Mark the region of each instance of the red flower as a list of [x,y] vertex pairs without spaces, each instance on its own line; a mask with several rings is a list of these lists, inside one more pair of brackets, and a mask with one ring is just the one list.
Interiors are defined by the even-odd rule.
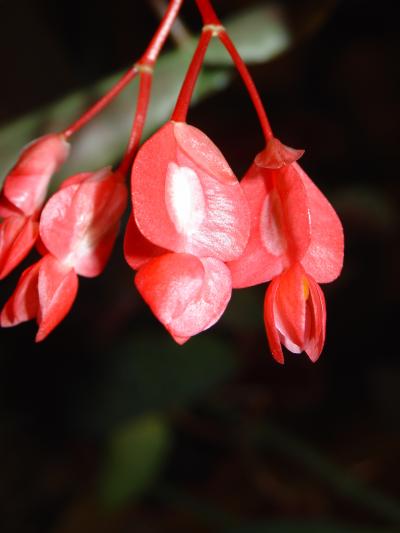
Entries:
[[35,340],[40,341],[49,334],[67,314],[76,296],[78,285],[78,274],[87,277],[98,276],[104,268],[112,249],[119,227],[119,222],[126,205],[126,187],[120,178],[107,168],[94,173],[83,173],[69,178],[58,192],[50,198],[43,210],[40,221],[40,234],[44,257],[34,265],[24,271],[14,293],[1,312],[1,323],[3,327],[13,326],[35,317],[40,328]]
[[[324,196],[296,162],[303,152],[286,147],[274,138],[268,144],[266,150],[258,155],[242,181],[241,185],[249,203],[251,215],[251,226],[249,242],[242,256],[238,259],[229,263],[234,288],[245,287],[265,282],[275,278],[268,290],[266,298],[265,320],[272,353],[277,360],[283,361],[282,352],[276,348],[276,332],[289,350],[294,351],[305,350],[312,360],[316,360],[322,349],[325,327],[325,307],[322,295],[316,283],[332,282],[340,273],[343,261],[343,232],[341,224],[333,208]],[[314,323],[314,329],[307,331],[304,320],[305,308],[310,316],[319,317]],[[301,297],[300,271],[307,287],[307,298]],[[282,329],[281,324],[293,324],[296,328]],[[317,305],[317,292],[322,303]],[[291,335],[295,330],[303,334]],[[309,348],[311,341],[314,347]],[[318,325],[319,331],[314,330]]]
[[69,152],[69,145],[61,135],[51,134],[40,138],[27,146],[21,154],[16,164],[5,179],[0,198],[0,218],[4,220],[0,224],[0,279],[4,278],[20,263],[33,247],[38,235],[38,224],[37,220],[47,192],[48,184],[53,174],[65,161]]
[[324,345],[325,335],[326,309],[324,296],[318,284],[311,277],[307,276],[302,266],[296,262],[273,280],[266,291],[264,317],[269,343],[273,357],[282,364],[284,360],[281,343],[289,350],[294,353],[306,352],[310,359],[314,362],[318,359]]
[[136,158],[132,172],[132,197],[134,217],[130,218],[125,239],[125,256],[131,267],[139,270],[135,280],[137,288],[156,316],[179,344],[185,342],[189,337],[210,327],[217,321],[225,309],[230,298],[232,286],[230,273],[225,262],[239,257],[245,248],[249,233],[249,217],[247,203],[236,177],[218,149],[200,130],[184,123],[169,122],[143,145]]

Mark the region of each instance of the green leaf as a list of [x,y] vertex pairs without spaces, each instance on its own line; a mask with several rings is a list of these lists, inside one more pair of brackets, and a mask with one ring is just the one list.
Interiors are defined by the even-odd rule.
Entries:
[[130,417],[148,412],[161,411],[188,404],[205,394],[216,385],[231,377],[236,367],[236,362],[233,357],[231,346],[218,340],[215,336],[196,336],[183,346],[179,346],[167,337],[158,338],[150,331],[147,335],[130,340],[115,352],[105,357],[101,375],[97,378],[95,390],[85,389],[85,396],[79,399],[79,415],[85,430],[106,431]]
[[130,501],[140,498],[145,492],[149,490],[158,477],[171,447],[171,433],[167,424],[161,417],[151,416],[146,416],[134,420],[116,430],[111,437],[105,462],[100,472],[98,483],[99,497],[107,508],[114,509],[121,506]]
[[[263,5],[253,6],[228,18],[224,25],[244,61],[249,64],[263,63],[272,59],[287,49],[292,43],[292,37],[283,6],[275,3],[268,3]],[[231,64],[231,60],[228,54],[218,40],[214,38],[207,52],[206,64],[223,65]]]

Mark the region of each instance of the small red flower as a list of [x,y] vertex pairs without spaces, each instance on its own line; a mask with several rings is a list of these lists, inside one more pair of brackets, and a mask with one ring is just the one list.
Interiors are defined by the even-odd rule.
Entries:
[[311,277],[307,276],[303,268],[299,263],[295,263],[273,280],[266,291],[264,313],[264,317],[267,334],[272,354],[278,362],[283,364],[284,360],[281,343],[289,350],[294,353],[306,352],[310,359],[314,362],[318,359],[323,347],[325,338],[326,309],[324,296],[318,284]]
[[0,197],[0,216],[2,220],[0,224],[0,280],[8,275],[24,258],[35,244],[38,234],[38,217],[46,196],[48,185],[52,176],[65,161],[69,152],[69,145],[61,135],[51,134],[40,138],[27,146],[22,152],[16,164],[6,177]]
[[240,257],[246,245],[249,233],[249,214],[246,200],[237,180],[222,154],[206,135],[199,130],[185,123],[169,122],[143,145],[135,160],[132,172],[132,198],[134,217],[130,218],[125,239],[125,256],[132,268],[139,269],[135,279],[137,288],[154,313],[178,343],[182,343],[192,336],[212,326],[220,317],[229,302],[232,286],[230,273],[224,262]]
[[[283,356],[276,346],[276,331],[280,331],[280,336],[288,349],[294,351],[305,350],[312,360],[316,360],[322,349],[323,342],[313,343],[319,348],[309,348],[309,339],[324,339],[325,311],[317,311],[316,293],[322,294],[316,283],[332,282],[340,273],[343,262],[343,230],[339,219],[329,202],[296,162],[303,152],[285,146],[274,138],[268,144],[266,150],[257,156],[241,183],[250,207],[251,217],[251,226],[249,242],[242,256],[238,259],[229,263],[234,288],[241,288],[265,282],[275,278],[267,292],[265,321],[272,352],[276,359],[282,362]],[[285,316],[289,324],[297,324],[297,332],[303,322],[305,308],[309,309],[308,313],[323,318],[314,323],[320,325],[320,331],[312,331],[309,338],[304,330],[302,335],[284,334],[294,330],[279,330],[279,324],[285,324]],[[292,273],[302,271],[311,297],[301,299],[300,282],[293,282]],[[296,305],[283,305],[284,299]],[[290,294],[291,287],[295,290],[292,300]],[[295,312],[300,313],[295,320]],[[274,316],[278,321],[274,325]]]
[[39,328],[36,338],[37,342],[44,339],[59,323],[69,311],[77,294],[78,284],[78,274],[87,277],[93,277],[99,275],[105,267],[117,235],[120,219],[125,208],[127,194],[126,187],[121,179],[107,168],[94,173],[83,173],[69,178],[58,192],[52,196],[43,209],[40,221],[40,230],[41,246],[44,257],[34,265],[24,271],[14,293],[3,308],[0,319],[2,327],[13,326],[30,319],[36,318]]

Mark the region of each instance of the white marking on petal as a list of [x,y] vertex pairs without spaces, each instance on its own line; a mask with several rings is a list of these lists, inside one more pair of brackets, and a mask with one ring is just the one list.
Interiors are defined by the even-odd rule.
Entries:
[[204,194],[200,181],[195,171],[188,167],[181,167],[171,161],[168,166],[165,184],[165,198],[168,215],[175,226],[178,233],[188,236],[195,232],[205,218],[206,212]]
[[275,256],[280,256],[286,251],[287,245],[283,230],[282,211],[279,198],[275,191],[271,191],[266,197],[263,204],[260,217],[260,234],[262,242],[266,249]]

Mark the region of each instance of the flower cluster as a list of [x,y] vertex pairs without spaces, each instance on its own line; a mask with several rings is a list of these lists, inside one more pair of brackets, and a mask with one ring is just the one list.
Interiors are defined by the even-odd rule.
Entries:
[[[343,259],[343,233],[341,224],[332,206],[297,163],[303,152],[283,145],[273,134],[259,96],[248,71],[224,28],[220,23],[209,0],[195,0],[203,19],[203,30],[170,120],[139,148],[149,101],[153,69],[183,0],[171,0],[159,28],[143,56],[106,95],[73,124],[60,133],[46,135],[25,148],[16,164],[5,179],[0,198],[0,278],[4,278],[27,256],[34,246],[42,257],[23,272],[14,292],[4,306],[0,318],[3,328],[35,318],[38,324],[37,342],[44,339],[68,313],[76,297],[79,276],[94,277],[103,271],[115,242],[127,201],[126,175],[131,168],[131,212],[125,233],[124,250],[126,260],[135,273],[135,286],[154,314],[179,345],[216,323],[227,307],[233,290],[270,281],[265,298],[264,319],[271,352],[278,362],[284,362],[282,345],[295,354],[305,351],[312,361],[318,360],[325,338],[326,310],[324,296],[318,284],[333,281],[341,271]],[[259,118],[266,144],[240,182],[219,150],[203,132],[186,122],[187,111],[208,45],[212,37],[217,37],[227,49],[248,90]],[[132,132],[124,157],[116,170],[109,167],[72,176],[45,202],[50,179],[68,157],[70,138],[110,102],[137,75],[140,79],[140,89]]]

